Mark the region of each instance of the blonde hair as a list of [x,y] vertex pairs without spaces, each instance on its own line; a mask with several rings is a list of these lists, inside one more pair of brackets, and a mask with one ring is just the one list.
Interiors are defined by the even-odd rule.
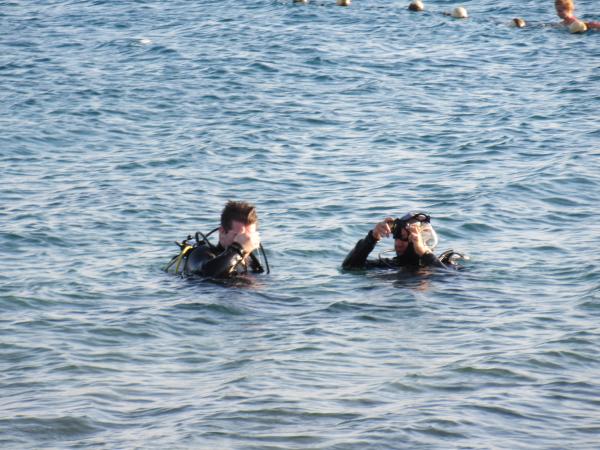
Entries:
[[572,12],[573,12],[575,8],[573,0],[555,0],[555,7],[558,11],[559,7],[561,7]]

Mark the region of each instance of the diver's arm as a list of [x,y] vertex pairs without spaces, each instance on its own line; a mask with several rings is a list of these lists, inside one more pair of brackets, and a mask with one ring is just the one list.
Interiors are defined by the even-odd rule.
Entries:
[[219,278],[228,277],[239,263],[244,259],[244,254],[242,248],[239,244],[235,242],[220,254],[211,259],[206,261],[202,266],[201,270],[201,274],[205,276]]
[[354,248],[349,253],[344,260],[342,266],[344,269],[355,268],[361,268],[365,267],[368,256],[374,248],[377,242],[373,235],[373,230],[370,230],[366,237],[358,241]]
[[358,242],[355,247],[346,257],[342,265],[342,267],[346,269],[351,268],[363,268],[369,265],[373,265],[367,262],[367,257],[374,248],[377,242],[383,237],[389,237],[391,234],[391,225],[394,221],[394,219],[388,217],[377,223],[373,229],[368,233],[366,237]]
[[423,241],[422,235],[420,231],[420,227],[416,224],[409,225],[409,238],[412,242],[416,253],[419,255],[419,263],[421,267],[437,267],[444,268],[446,267]]

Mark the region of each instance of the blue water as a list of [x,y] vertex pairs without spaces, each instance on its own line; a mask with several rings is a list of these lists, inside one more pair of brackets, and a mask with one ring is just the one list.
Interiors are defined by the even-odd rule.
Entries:
[[[299,6],[287,1],[72,1],[0,2],[0,448],[94,448],[315,449],[465,448],[478,449],[598,448],[600,432],[600,202],[600,33],[573,35],[557,27],[552,2],[465,1],[472,18],[458,22],[440,14],[456,4],[430,1],[424,14],[408,13],[405,2],[356,1],[346,9],[329,0]],[[172,241],[216,227],[221,208],[229,198],[255,202],[272,273],[251,283],[231,286],[181,279],[160,270],[177,249]],[[346,253],[381,217],[401,215],[411,208],[430,212],[441,240],[438,251],[453,247],[472,257],[462,273],[344,273],[339,267]],[[577,1],[579,15],[600,19],[595,1]],[[531,25],[521,30],[507,26],[518,15]],[[385,240],[372,256],[393,246]]]

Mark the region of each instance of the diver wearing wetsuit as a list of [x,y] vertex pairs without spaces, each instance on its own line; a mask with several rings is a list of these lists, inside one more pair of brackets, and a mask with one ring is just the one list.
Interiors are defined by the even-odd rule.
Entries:
[[174,272],[186,275],[197,275],[214,278],[227,278],[247,272],[260,273],[265,272],[254,252],[260,247],[260,240],[257,230],[257,217],[255,207],[249,203],[229,201],[223,210],[221,216],[221,225],[218,229],[219,233],[219,243],[215,246],[208,241],[208,237],[203,235],[203,240],[199,240],[197,232],[195,245],[188,244],[190,237],[180,245],[181,253],[173,258],[165,270],[169,270],[176,262]]
[[[345,258],[342,265],[343,269],[362,268],[438,267],[442,268],[455,267],[451,259],[452,255],[458,255],[451,251],[445,252],[442,259],[435,256],[432,250],[437,243],[437,237],[430,223],[430,217],[423,213],[408,213],[400,219],[387,218],[377,224],[367,235],[364,239],[359,240],[355,246]],[[396,257],[392,258],[381,258],[374,260],[367,259],[379,240],[383,237],[389,237],[391,234],[394,238]]]
[[262,273],[264,270],[257,260],[250,257],[250,254],[246,254],[243,247],[239,243],[235,242],[225,249],[220,243],[216,246],[211,245],[205,241],[201,241],[201,243],[194,248],[189,255],[184,266],[184,273],[187,275],[200,275],[205,277],[220,278],[226,278],[240,274],[247,273],[249,268],[254,273]]

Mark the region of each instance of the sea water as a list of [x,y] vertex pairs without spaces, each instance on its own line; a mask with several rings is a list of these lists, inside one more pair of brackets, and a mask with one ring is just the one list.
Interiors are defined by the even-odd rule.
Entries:
[[[442,15],[457,5],[451,2],[427,2],[425,13],[410,13],[403,1],[356,0],[345,9],[328,0],[301,5],[286,1],[63,1],[0,1],[0,445],[3,449],[126,448],[277,449],[503,448],[598,448],[600,429],[600,118],[600,32],[575,35],[558,26],[552,2],[467,1],[468,21]],[[258,206],[260,234],[273,272],[248,283],[230,285],[178,278],[161,270],[178,250],[173,241],[217,227],[221,208],[228,199],[249,200]],[[462,272],[344,272],[339,267],[346,253],[383,217],[399,217],[409,210],[429,212],[440,240],[437,252],[452,248],[472,257]],[[595,1],[577,1],[578,15],[600,19]],[[383,240],[371,256],[389,256],[392,240]],[[524,30],[508,26],[514,16],[529,22]]]

